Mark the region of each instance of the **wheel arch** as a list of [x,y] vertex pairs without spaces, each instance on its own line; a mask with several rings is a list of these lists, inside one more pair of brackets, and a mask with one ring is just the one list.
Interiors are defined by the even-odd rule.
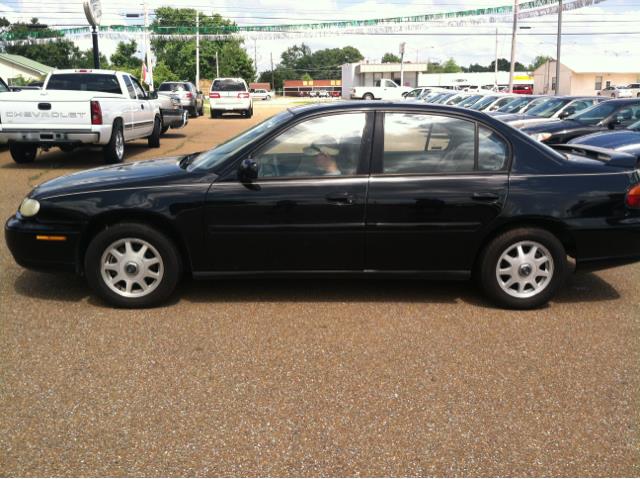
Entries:
[[560,241],[569,256],[575,257],[576,251],[576,245],[575,238],[562,222],[556,219],[540,217],[520,217],[501,223],[489,231],[483,238],[476,253],[473,270],[477,270],[479,262],[484,251],[491,241],[500,235],[508,231],[519,228],[539,228],[550,232]]
[[77,261],[79,272],[83,272],[84,259],[90,242],[99,232],[111,226],[121,223],[135,223],[144,224],[154,228],[165,234],[175,245],[182,264],[183,271],[191,272],[191,258],[185,240],[171,221],[167,218],[159,214],[146,212],[135,210],[117,210],[102,213],[93,217],[83,231],[77,252],[78,256]]

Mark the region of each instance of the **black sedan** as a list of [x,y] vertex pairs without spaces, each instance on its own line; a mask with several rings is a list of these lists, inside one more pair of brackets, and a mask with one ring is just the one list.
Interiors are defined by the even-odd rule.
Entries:
[[626,128],[621,130],[599,132],[575,138],[567,142],[570,144],[579,144],[594,147],[601,148],[623,152],[635,155],[640,159],[640,120]]
[[109,303],[126,308],[156,305],[171,295],[183,272],[198,278],[295,275],[314,276],[350,275],[466,279],[475,276],[491,299],[508,308],[531,308],[546,303],[561,285],[568,271],[567,255],[574,257],[578,268],[597,268],[640,260],[640,177],[634,157],[614,152],[609,156],[561,154],[485,114],[460,108],[414,103],[355,102],[303,107],[282,112],[210,151],[186,156],[118,165],[80,172],[43,183],[31,191],[5,226],[6,241],[17,263],[32,269],[72,270],[85,275],[90,286]]
[[574,138],[596,132],[610,130],[626,128],[640,119],[640,98],[631,100],[610,100],[599,104],[588,109],[570,116],[564,120],[550,120],[531,126],[522,128],[522,131],[538,140],[548,144],[562,144]]

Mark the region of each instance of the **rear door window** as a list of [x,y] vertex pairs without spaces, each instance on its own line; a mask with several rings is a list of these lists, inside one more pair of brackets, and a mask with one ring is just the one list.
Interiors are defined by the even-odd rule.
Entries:
[[91,91],[107,93],[122,94],[119,83],[115,75],[91,73],[70,73],[62,74],[52,74],[46,87],[47,90],[61,90],[84,91]]
[[246,85],[243,81],[239,81],[231,79],[218,79],[213,82],[211,91],[224,92],[238,92],[247,91]]
[[134,88],[130,78],[127,74],[124,77],[125,84],[128,91],[129,97],[132,99],[136,99],[136,96]]

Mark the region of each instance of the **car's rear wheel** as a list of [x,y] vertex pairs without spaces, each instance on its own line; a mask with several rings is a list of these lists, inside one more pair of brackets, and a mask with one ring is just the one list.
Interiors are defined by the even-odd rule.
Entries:
[[363,99],[366,100],[373,100],[374,98],[374,96],[370,93],[365,93],[367,94],[363,95]]
[[123,132],[122,123],[119,119],[114,122],[111,137],[109,143],[104,148],[104,162],[110,164],[123,162],[124,156],[124,137]]
[[489,297],[501,306],[517,309],[531,309],[547,303],[564,281],[567,269],[566,252],[561,242],[551,232],[537,228],[517,228],[503,233],[491,241],[483,251],[479,265],[479,277],[482,287]]
[[129,308],[149,307],[154,306],[166,300],[174,290],[180,277],[181,265],[176,247],[168,237],[158,230],[144,224],[120,223],[103,230],[94,237],[88,247],[85,257],[85,273],[90,287],[106,301],[115,306]]
[[14,161],[19,164],[30,163],[34,161],[37,155],[37,145],[15,143],[11,143],[9,146],[11,156]]
[[243,111],[243,116],[245,116],[247,118],[252,118],[253,114],[253,108],[251,107],[244,112]]

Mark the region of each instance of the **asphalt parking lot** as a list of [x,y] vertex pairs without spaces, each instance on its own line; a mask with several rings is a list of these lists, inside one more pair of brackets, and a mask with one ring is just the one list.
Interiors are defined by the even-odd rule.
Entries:
[[[81,277],[30,272],[16,265],[2,240],[0,250],[0,474],[4,476],[96,475],[105,476],[241,475],[254,476],[364,475],[525,476],[636,476],[640,474],[640,264],[571,277],[553,303],[538,311],[516,312],[492,308],[472,284],[397,280],[244,280],[184,282],[172,302],[161,308],[137,311],[111,309],[91,294]],[[32,187],[46,179],[102,164],[100,150],[42,153],[33,165],[16,165],[5,148],[0,150],[0,214],[5,221]],[[126,162],[205,150],[286,106],[257,103],[254,118],[192,119],[184,130],[171,130],[162,140],[160,149],[148,149],[145,140],[126,144]]]

